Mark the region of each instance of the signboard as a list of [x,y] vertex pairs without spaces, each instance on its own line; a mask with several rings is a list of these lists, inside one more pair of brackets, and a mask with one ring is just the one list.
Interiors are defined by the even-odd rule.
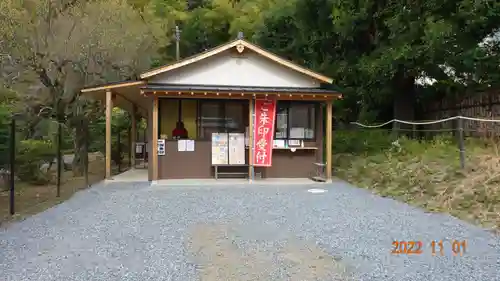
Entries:
[[229,164],[232,165],[241,165],[245,164],[245,134],[243,133],[229,133]]
[[136,143],[136,154],[139,154],[143,152],[143,149],[144,143]]
[[253,144],[253,166],[259,166],[268,167],[272,165],[272,157],[276,112],[276,100],[256,99],[255,102],[254,114],[255,112],[253,133],[254,137]]
[[212,147],[211,146],[212,154],[212,165],[227,165],[228,163],[228,134],[226,133],[212,133],[212,139],[211,143]]
[[164,156],[165,154],[165,139],[158,139],[158,144],[157,151],[159,156]]

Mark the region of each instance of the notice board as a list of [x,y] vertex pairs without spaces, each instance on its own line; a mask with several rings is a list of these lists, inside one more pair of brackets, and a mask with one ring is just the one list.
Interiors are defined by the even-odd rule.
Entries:
[[228,157],[228,134],[226,133],[212,133],[211,148],[212,155],[212,159],[211,161],[212,165],[227,165],[229,160]]
[[245,134],[243,133],[229,133],[229,164],[232,165],[241,165],[245,164]]

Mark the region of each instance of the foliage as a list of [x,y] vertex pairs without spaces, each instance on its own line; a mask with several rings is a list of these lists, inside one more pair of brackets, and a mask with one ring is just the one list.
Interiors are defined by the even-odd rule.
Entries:
[[[250,38],[259,27],[264,24],[263,16],[265,12],[276,7],[288,5],[292,5],[295,1],[275,0],[253,0],[245,1],[223,0],[190,1],[170,0],[150,0],[150,6],[154,8],[158,17],[172,25],[175,23],[180,26],[181,30],[180,52],[182,57],[186,57],[206,50],[234,39],[240,31],[244,33],[245,37]],[[175,45],[169,45],[160,49],[160,51],[163,55],[163,60],[157,64],[168,62],[175,60]],[[174,28],[166,30],[170,38],[174,38]],[[132,1],[139,1],[143,4],[147,0],[129,0]]]
[[[367,112],[374,114],[376,119],[388,120],[397,115],[399,119],[413,119],[418,112],[418,105],[445,95],[460,96],[480,91],[486,88],[498,86],[499,40],[494,40],[500,17],[500,3],[491,0],[479,1],[426,1],[417,3],[368,1],[354,2],[335,0],[292,1],[274,0],[252,0],[244,1],[222,0],[191,1],[169,0],[130,0],[139,9],[149,4],[162,20],[180,25],[182,31],[180,44],[181,56],[186,57],[223,43],[235,38],[238,31],[244,32],[245,37],[293,61],[333,77],[345,98],[335,104],[337,116],[346,121],[358,120],[361,115]],[[163,61],[157,61],[155,65],[175,60],[175,49],[172,44],[160,49],[163,55]],[[174,28],[165,30],[172,39]]]
[[83,86],[112,80],[135,79],[138,73],[149,68],[156,56],[159,44],[165,46],[168,42],[165,36],[165,22],[156,17],[149,6],[145,6],[141,11],[135,10],[124,0],[89,1],[81,0],[53,0],[33,1],[4,0],[0,6],[0,37],[0,51],[3,82],[21,92],[26,92],[24,114],[29,117],[27,128],[32,131],[28,136],[33,137],[39,135],[41,129],[50,130],[45,119],[51,118],[74,129],[75,161],[79,162],[83,159],[85,140],[78,137],[85,135],[88,119],[99,115],[99,106],[79,97],[79,91]]
[[52,142],[47,140],[23,140],[18,145],[16,156],[16,174],[20,180],[35,184],[44,184],[50,181],[49,171],[41,171],[41,165],[52,163],[55,157],[55,150]]
[[391,134],[386,130],[343,130],[335,132],[333,139],[333,151],[339,154],[346,153],[358,155],[364,155],[368,153],[378,152],[391,147],[393,138]]
[[129,153],[128,138],[130,137],[130,133],[131,121],[129,115],[124,111],[114,107],[113,111],[112,136],[112,153],[111,157],[113,162],[118,165],[121,165],[123,161],[124,155]]
[[[95,152],[99,151],[103,153],[105,152],[105,116],[99,116],[98,118],[92,119],[89,125],[89,152]],[[128,130],[131,126],[130,115],[125,111],[118,108],[114,108],[112,112],[112,147],[115,147],[117,139],[116,137],[120,132],[122,142],[126,141],[128,137]],[[137,122],[137,130],[143,130],[144,128],[140,126],[145,122]],[[127,150],[121,150],[124,152]]]
[[30,74],[45,86],[51,95],[60,95],[53,98],[55,103],[73,101],[78,91],[83,85],[111,79],[134,78],[137,72],[149,67],[152,57],[156,52],[155,44],[167,44],[162,37],[164,26],[151,17],[150,10],[140,13],[132,9],[126,2],[121,0],[101,1],[73,1],[67,5],[65,0],[49,1],[27,1],[23,4],[14,0],[6,0],[8,8],[0,19],[7,30],[1,36],[10,39],[7,44],[2,44],[2,51],[15,60],[5,62],[8,66],[26,69]]
[[[494,34],[500,21],[500,4],[496,1],[423,1],[411,3],[394,1],[385,2],[371,1],[313,0],[315,1],[299,1],[295,6],[284,9],[270,10],[265,17],[265,24],[256,33],[255,39],[266,47],[293,60],[324,72],[334,77],[335,82],[341,86],[346,98],[340,102],[341,106],[336,112],[350,120],[356,120],[361,108],[382,109],[390,115],[394,114],[399,119],[413,119],[416,106],[415,102],[421,99],[420,94],[425,88],[432,88],[433,92],[451,91],[463,96],[465,85],[469,93],[493,85],[492,81],[499,81],[498,71],[491,72],[498,64],[498,41],[491,40],[489,44],[478,45],[485,38]],[[439,82],[435,85],[420,86],[422,77]],[[391,116],[382,115],[378,117],[390,120]]]
[[[88,137],[89,135],[88,143],[89,147],[88,148],[89,152],[95,152],[99,151],[104,153],[105,149],[105,118],[104,116],[100,116],[100,117],[90,120],[89,125],[89,129]],[[113,121],[115,120],[113,117]]]
[[6,107],[6,106],[0,103],[0,169],[8,165],[9,153],[10,127],[10,113]]
[[13,104],[16,99],[15,93],[6,89],[0,88],[0,169],[6,167],[9,163],[9,156],[10,134],[10,127],[12,120]]
[[337,176],[361,187],[370,189],[381,195],[398,199],[434,212],[446,212],[463,219],[500,230],[500,191],[498,177],[500,170],[500,158],[497,141],[490,141],[471,139],[466,140],[466,170],[460,170],[458,147],[455,140],[450,136],[441,136],[429,141],[419,141],[402,138],[387,147],[378,150],[367,147],[364,154],[339,153],[335,155],[335,172]]

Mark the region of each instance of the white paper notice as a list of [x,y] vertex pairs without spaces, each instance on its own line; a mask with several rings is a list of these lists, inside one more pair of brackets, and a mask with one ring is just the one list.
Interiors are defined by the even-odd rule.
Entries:
[[186,151],[193,152],[191,151],[195,151],[195,141],[193,140],[186,140]]
[[143,144],[136,144],[136,153],[138,153],[138,154],[143,152]]
[[229,133],[229,164],[232,165],[238,165],[245,164],[245,149],[244,142],[245,138],[243,133]]
[[178,151],[186,151],[186,140],[178,140]]

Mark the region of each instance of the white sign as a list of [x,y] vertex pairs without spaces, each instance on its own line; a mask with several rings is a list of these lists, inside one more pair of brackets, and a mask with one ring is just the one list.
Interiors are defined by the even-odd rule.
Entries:
[[186,151],[190,152],[195,151],[195,141],[193,140],[186,140]]
[[212,165],[227,165],[228,163],[228,134],[226,133],[212,133],[212,142],[211,140],[212,148],[211,146],[212,152]]
[[158,139],[158,144],[157,151],[159,156],[164,156],[165,154],[165,139]]
[[186,140],[178,140],[177,142],[178,146],[178,150],[179,152],[183,152],[186,151]]
[[232,165],[240,165],[245,164],[245,137],[243,133],[229,133],[229,164]]
[[145,144],[136,144],[136,153],[138,154],[142,153],[143,149],[143,145]]

